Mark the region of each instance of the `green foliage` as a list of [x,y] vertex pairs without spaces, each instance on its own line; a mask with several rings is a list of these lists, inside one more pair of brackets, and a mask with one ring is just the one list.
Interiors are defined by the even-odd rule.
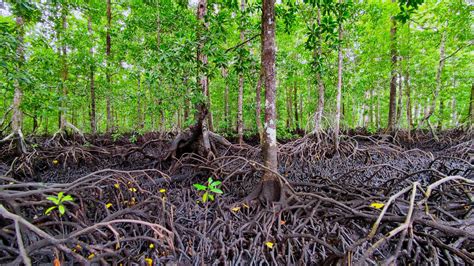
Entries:
[[64,204],[66,202],[73,202],[74,200],[72,196],[70,195],[65,195],[64,192],[60,192],[56,195],[58,196],[48,196],[47,198],[50,202],[54,204],[54,205],[48,208],[45,212],[46,216],[47,215],[51,212],[56,209],[58,209],[60,216],[64,215],[65,211],[66,213],[66,208]]
[[202,198],[202,202],[205,203],[209,200],[214,201],[215,197],[215,195],[219,194],[223,194],[223,191],[220,189],[216,187],[220,185],[221,185],[222,181],[213,180],[210,176],[206,184],[193,184],[194,187],[199,191],[203,191]]

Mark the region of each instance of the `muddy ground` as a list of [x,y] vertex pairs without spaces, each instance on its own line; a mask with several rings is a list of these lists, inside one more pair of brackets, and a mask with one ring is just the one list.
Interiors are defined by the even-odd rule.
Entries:
[[[284,142],[279,146],[280,177],[289,192],[284,201],[270,205],[256,201],[248,202],[243,201],[258,183],[263,172],[259,147],[254,139],[243,146],[215,144],[215,157],[205,158],[193,153],[183,153],[165,160],[173,134],[148,133],[142,136],[128,135],[114,141],[110,136],[88,137],[86,142],[77,136],[59,141],[44,137],[29,138],[30,152],[19,156],[8,143],[0,147],[0,235],[0,264],[18,264],[29,261],[33,264],[58,262],[64,265],[76,263],[161,265],[166,264],[229,264],[344,265],[357,264],[474,265],[474,169],[472,163],[474,144],[472,132],[453,130],[440,134],[438,143],[428,133],[418,132],[410,139],[403,131],[394,136],[353,132],[344,137],[339,151],[335,151],[328,136],[307,136]],[[219,187],[224,193],[215,195],[215,201],[203,202],[201,193],[192,184],[205,184],[209,177],[223,182]],[[56,204],[46,197],[55,196],[60,192],[73,196],[73,201],[64,202],[65,214],[61,216],[57,207],[46,216],[45,211]]]

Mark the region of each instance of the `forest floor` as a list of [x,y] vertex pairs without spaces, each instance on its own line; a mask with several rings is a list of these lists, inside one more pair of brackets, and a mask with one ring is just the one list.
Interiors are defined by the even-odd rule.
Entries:
[[[57,262],[68,264],[75,262],[103,264],[126,264],[137,263],[142,265],[173,264],[269,264],[306,265],[397,264],[474,265],[474,168],[472,164],[474,149],[473,133],[459,130],[442,132],[437,143],[428,133],[418,132],[410,142],[404,132],[396,136],[359,134],[353,132],[344,137],[339,151],[335,152],[328,136],[320,138],[307,136],[279,145],[280,179],[290,187],[290,197],[271,206],[256,202],[244,203],[244,199],[258,183],[264,169],[261,164],[260,147],[256,145],[215,145],[216,157],[204,158],[192,153],[165,160],[173,135],[150,133],[135,137],[127,136],[113,142],[110,136],[91,137],[87,143],[79,139],[59,142],[39,137],[29,139],[30,153],[17,157],[7,144],[0,146],[0,246],[0,264],[18,264],[29,261],[33,264]],[[198,183],[205,185],[209,177],[223,182],[218,186],[224,193],[215,195],[215,201],[202,202],[202,193],[192,185]],[[46,197],[55,196],[60,192],[73,196],[73,200],[64,202],[65,215],[60,215],[57,208],[45,216],[46,209],[56,205]]]

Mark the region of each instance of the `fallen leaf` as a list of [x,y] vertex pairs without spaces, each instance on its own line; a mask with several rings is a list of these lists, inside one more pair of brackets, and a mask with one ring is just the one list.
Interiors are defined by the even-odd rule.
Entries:
[[165,193],[166,191],[167,190],[163,188],[158,191],[161,193]]
[[268,248],[273,249],[274,243],[269,241],[268,241],[266,242],[265,243],[265,244]]
[[116,184],[115,182],[114,187],[118,189],[120,188],[120,185],[117,183]]
[[379,209],[383,208],[385,204],[383,203],[374,202],[369,205],[374,208]]
[[250,206],[245,203],[243,205],[243,207],[244,207],[248,209],[249,207]]
[[58,160],[54,160],[51,162],[55,165],[56,165],[60,162]]
[[138,190],[136,188],[132,187],[128,189],[132,192],[136,192]]
[[240,207],[235,207],[231,209],[233,212],[237,212],[242,208]]
[[94,258],[95,256],[95,254],[94,253],[90,253],[90,255],[86,258],[90,260]]
[[147,266],[152,266],[153,264],[153,260],[150,258],[145,258],[145,262]]
[[107,210],[108,209],[114,204],[110,203],[107,203],[106,206]]
[[282,220],[280,222],[281,225],[285,225],[286,223],[286,221]]
[[155,247],[153,243],[150,243],[149,246],[150,249],[153,249]]
[[60,266],[61,264],[58,258],[55,258],[53,262],[53,266]]

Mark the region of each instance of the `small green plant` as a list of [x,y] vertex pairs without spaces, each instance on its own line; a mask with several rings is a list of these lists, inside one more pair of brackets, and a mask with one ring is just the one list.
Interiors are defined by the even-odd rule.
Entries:
[[207,185],[199,184],[194,184],[193,186],[199,191],[204,191],[204,193],[202,196],[202,202],[205,203],[209,200],[213,201],[215,198],[215,194],[223,194],[223,191],[216,187],[222,183],[221,181],[216,181],[214,180],[210,177],[208,180]]
[[52,211],[56,209],[59,211],[60,215],[63,215],[65,213],[66,209],[64,205],[65,202],[72,201],[74,200],[72,196],[70,195],[64,195],[64,192],[60,192],[56,195],[58,196],[50,196],[46,198],[54,204],[54,205],[48,208],[45,212],[46,215],[50,213]]

